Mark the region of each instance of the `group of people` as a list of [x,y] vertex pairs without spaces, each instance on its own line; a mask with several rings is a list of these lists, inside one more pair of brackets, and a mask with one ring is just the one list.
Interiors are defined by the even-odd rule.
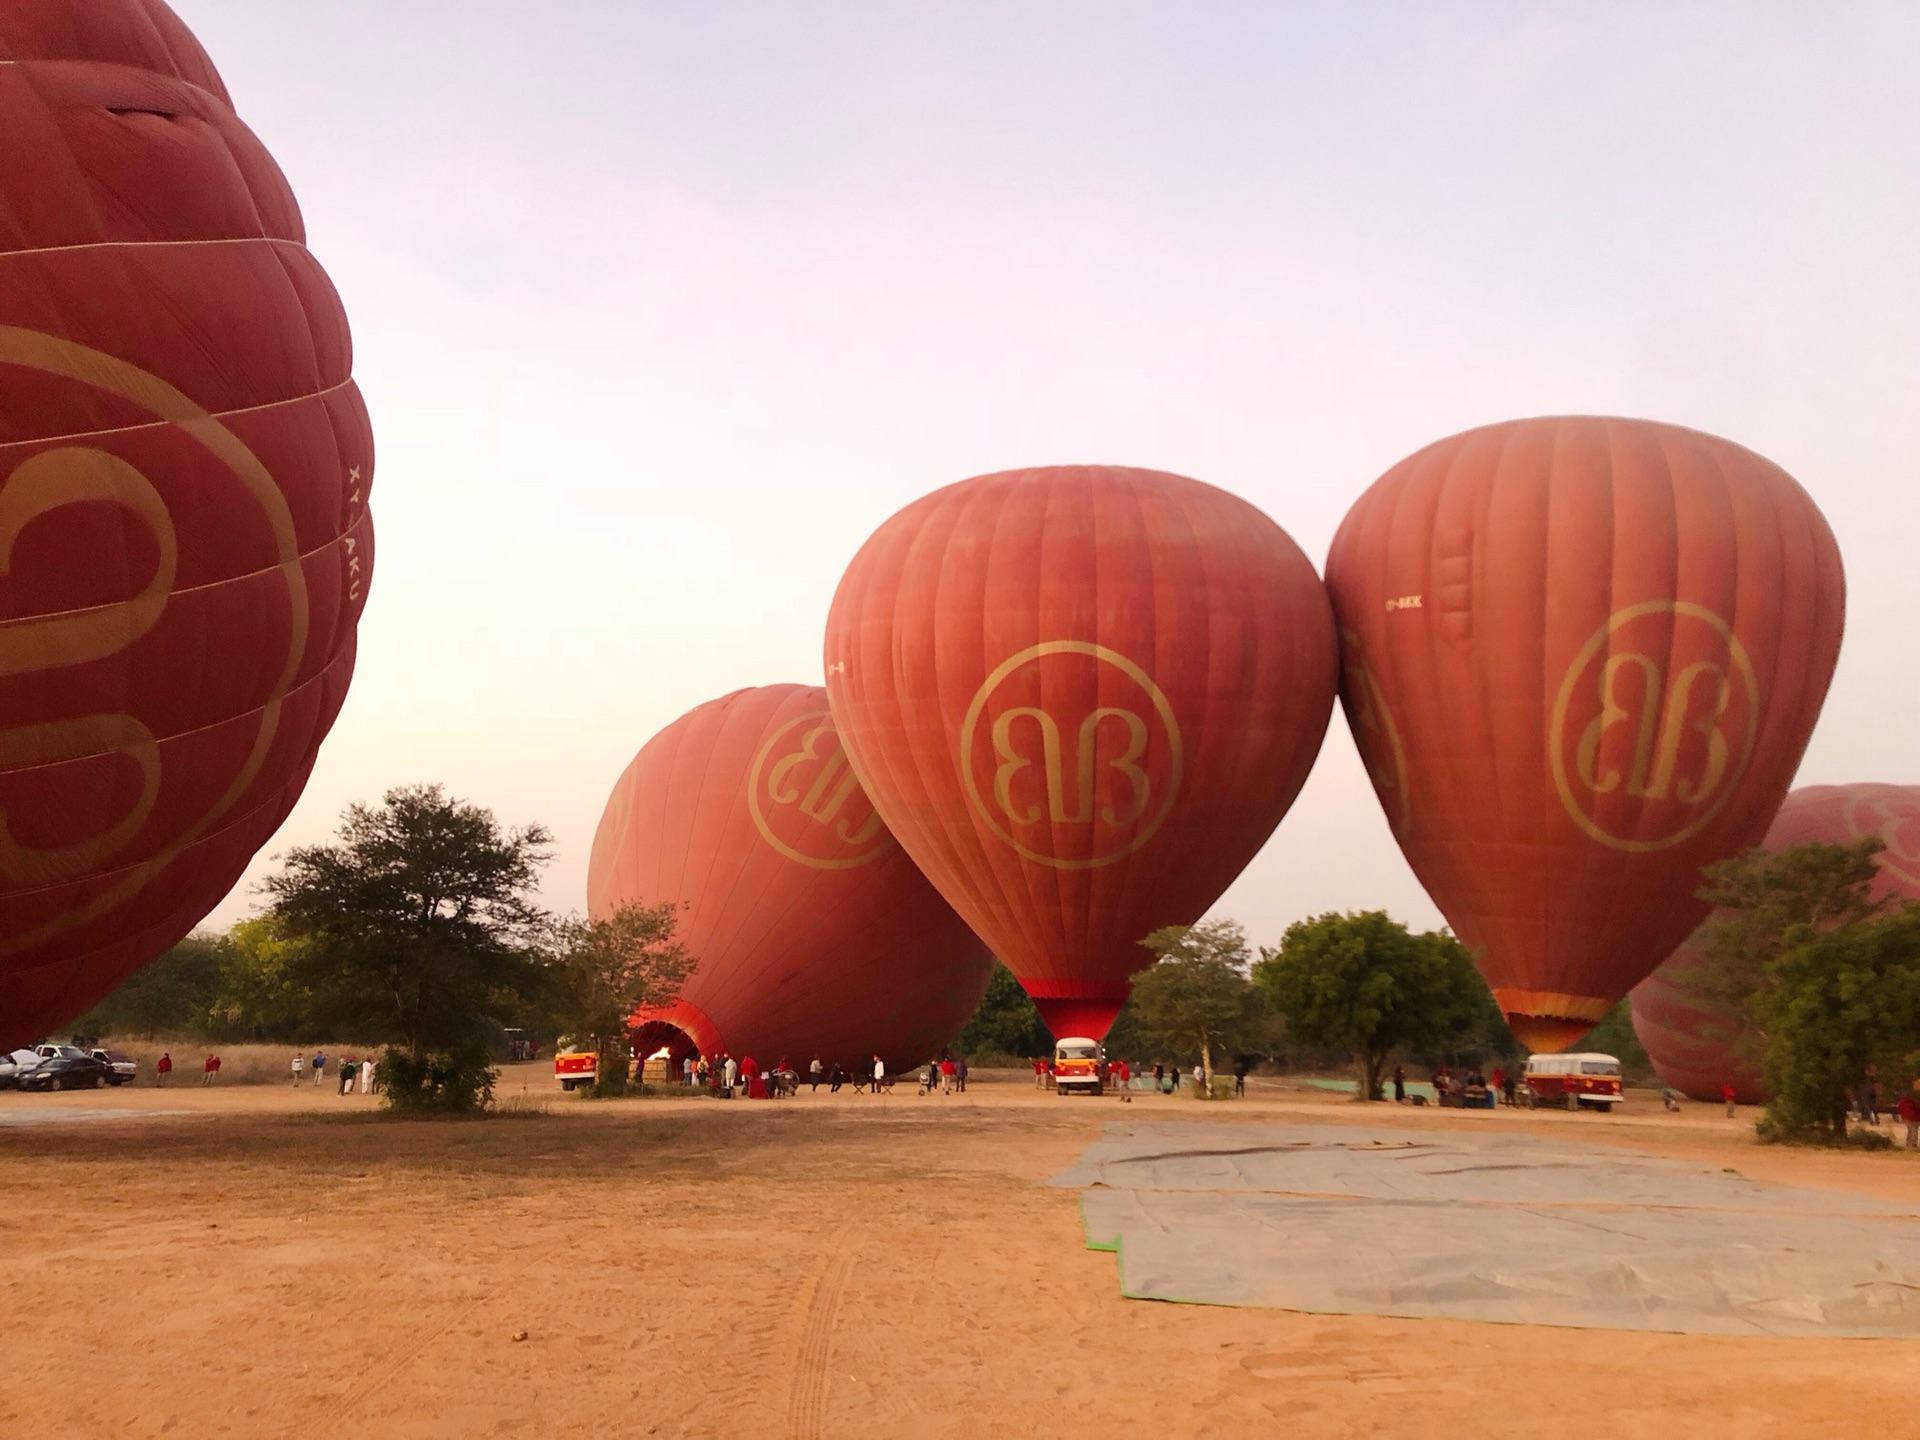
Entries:
[[[804,1078],[784,1056],[771,1068],[764,1068],[750,1055],[738,1059],[725,1052],[713,1057],[690,1054],[680,1059],[680,1080],[687,1087],[730,1098],[740,1092],[747,1098],[780,1098],[796,1094]],[[829,1066],[817,1055],[810,1061],[805,1078],[815,1092],[825,1082],[833,1094],[849,1084],[856,1090],[868,1090],[877,1094],[893,1085],[882,1057],[876,1053],[869,1064],[849,1070],[837,1062]]]
[[939,1059],[928,1061],[918,1094],[924,1095],[965,1093],[969,1068],[964,1057],[956,1057],[950,1052],[944,1052]]
[[[1154,1092],[1172,1094],[1178,1091],[1184,1078],[1189,1078],[1197,1090],[1205,1085],[1205,1072],[1201,1065],[1194,1066],[1189,1077],[1179,1067],[1157,1062],[1148,1071],[1125,1059],[1112,1059],[1104,1062],[1101,1074],[1103,1083],[1117,1090],[1123,1100],[1130,1100],[1137,1074],[1143,1080],[1150,1073]],[[1054,1087],[1054,1060],[1040,1055],[1032,1060],[1036,1090],[1044,1090]],[[1250,1062],[1236,1062],[1233,1072],[1235,1095],[1244,1095],[1246,1078],[1251,1068]]]
[[[1489,1076],[1476,1066],[1457,1069],[1442,1065],[1431,1070],[1431,1081],[1437,1103],[1443,1106],[1465,1107],[1485,1105],[1490,1109],[1495,1095],[1501,1103],[1511,1106],[1517,1105],[1518,1077],[1503,1067],[1495,1067]],[[1404,1066],[1396,1065],[1391,1074],[1395,1103],[1404,1103],[1408,1097]]]
[[1920,1149],[1920,1077],[1914,1078],[1907,1089],[1890,1108],[1886,1105],[1884,1092],[1875,1066],[1867,1065],[1865,1081],[1848,1095],[1849,1113],[1861,1123],[1878,1127],[1884,1115],[1897,1119],[1905,1128],[1905,1149]]
[[[203,1064],[201,1086],[210,1086],[216,1082],[222,1063],[219,1055],[209,1053],[204,1057]],[[156,1063],[156,1083],[160,1086],[166,1086],[169,1082],[175,1067],[169,1052],[163,1052]]]
[[[371,1056],[363,1058],[347,1055],[334,1067],[338,1078],[338,1095],[347,1095],[356,1092],[366,1095],[374,1092],[376,1062]],[[306,1074],[311,1072],[315,1087],[325,1085],[329,1058],[323,1050],[316,1050],[309,1062],[300,1051],[293,1055],[291,1065],[292,1082],[296,1086],[301,1084]]]

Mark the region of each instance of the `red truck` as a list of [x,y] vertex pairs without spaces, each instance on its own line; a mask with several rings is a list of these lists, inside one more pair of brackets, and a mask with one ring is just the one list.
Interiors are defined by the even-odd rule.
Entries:
[[597,1068],[597,1057],[594,1052],[560,1051],[555,1055],[555,1075],[562,1089],[569,1092],[579,1087],[594,1084]]
[[1528,1058],[1523,1081],[1523,1104],[1529,1107],[1560,1107],[1571,1111],[1586,1107],[1606,1113],[1623,1101],[1620,1061],[1615,1056],[1598,1053],[1537,1054]]

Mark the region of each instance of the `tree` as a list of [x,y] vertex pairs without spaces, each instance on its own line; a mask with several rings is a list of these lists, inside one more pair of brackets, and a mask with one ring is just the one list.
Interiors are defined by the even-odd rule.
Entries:
[[1879,837],[1869,837],[1851,845],[1811,842],[1772,852],[1757,848],[1706,868],[1699,896],[1725,912],[1709,928],[1700,960],[1670,973],[1675,988],[1700,1000],[1704,1010],[1721,1013],[1742,1026],[1729,1044],[1748,1060],[1761,1060],[1766,1050],[1763,991],[1771,984],[1770,965],[1802,930],[1829,930],[1855,924],[1882,912],[1886,902],[1869,894],[1878,870],[1876,855],[1886,847]]
[[217,994],[211,1007],[215,1030],[225,1037],[255,1041],[301,1041],[311,1037],[311,999],[292,978],[311,940],[289,937],[283,917],[272,911],[235,924],[224,938]]
[[675,936],[678,906],[670,901],[652,905],[628,904],[604,919],[569,918],[558,926],[559,947],[550,971],[555,997],[554,1018],[562,1030],[594,1045],[597,1055],[595,1090],[605,1094],[624,1090],[627,1078],[627,1037],[638,1009],[672,1003],[698,961]]
[[953,1042],[959,1053],[974,1055],[986,1053],[1028,1057],[1051,1054],[1054,1038],[1024,988],[1004,965],[997,964],[979,1006]]
[[296,847],[266,884],[283,937],[300,943],[285,950],[286,979],[311,997],[313,1018],[371,1038],[384,1037],[406,1048],[416,1072],[425,1073],[431,1053],[468,1052],[492,1039],[509,1008],[539,993],[542,974],[535,957],[551,921],[532,896],[540,869],[550,857],[550,834],[538,824],[508,831],[485,809],[446,796],[437,784],[390,789],[377,809],[355,804],[346,811],[336,844]]
[[129,977],[85,1015],[73,1022],[73,1033],[99,1035],[138,1035],[150,1041],[160,1034],[197,1035],[206,1033],[224,965],[225,941],[217,935],[196,932]]
[[1290,1037],[1301,1043],[1339,1049],[1353,1056],[1360,1085],[1356,1098],[1381,1099],[1381,1071],[1395,1049],[1441,1050],[1481,1035],[1487,992],[1465,947],[1446,931],[1415,934],[1380,911],[1342,914],[1330,912],[1289,926],[1277,950],[1264,950],[1253,968],[1254,980],[1287,1022]]
[[1769,1093],[1761,1137],[1791,1143],[1842,1143],[1848,1139],[1848,1099],[1868,1083],[1870,1066],[1905,1079],[1920,1057],[1920,905],[1909,904],[1890,914],[1852,920],[1823,930],[1806,924],[1787,928],[1780,950],[1767,962],[1764,982],[1755,991],[1756,1017],[1767,1035],[1765,1070]]
[[1244,931],[1235,920],[1215,920],[1192,926],[1163,927],[1140,942],[1159,956],[1158,962],[1134,977],[1129,1005],[1133,1024],[1146,1043],[1181,1050],[1199,1050],[1205,1093],[1210,1093],[1215,1049],[1230,1050],[1257,1029],[1263,1016],[1263,1001],[1245,976],[1249,955]]

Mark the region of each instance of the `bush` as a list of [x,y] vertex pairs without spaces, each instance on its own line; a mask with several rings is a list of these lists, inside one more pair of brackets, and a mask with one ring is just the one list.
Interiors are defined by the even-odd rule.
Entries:
[[477,1043],[428,1054],[423,1061],[400,1049],[389,1049],[376,1066],[375,1079],[387,1109],[407,1113],[479,1114],[485,1112],[494,1102],[493,1084],[498,1075],[486,1046]]
[[1761,1119],[1756,1126],[1756,1138],[1763,1144],[1787,1144],[1838,1149],[1885,1150],[1893,1148],[1894,1142],[1889,1136],[1871,1129],[1854,1128],[1838,1133],[1830,1129],[1802,1124],[1782,1123],[1769,1114]]
[[625,1056],[602,1054],[597,1061],[595,1081],[584,1093],[593,1098],[620,1098],[628,1095],[641,1087],[631,1085],[631,1067]]

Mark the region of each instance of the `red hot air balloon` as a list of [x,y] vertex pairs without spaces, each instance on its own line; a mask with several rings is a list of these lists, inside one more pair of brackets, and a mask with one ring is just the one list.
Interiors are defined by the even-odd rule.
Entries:
[[983,996],[994,964],[988,951],[917,870],[886,830],[848,765],[821,689],[789,684],[741,690],[698,707],[664,729],[642,748],[615,786],[593,843],[588,884],[589,912],[602,918],[624,904],[672,901],[685,906],[678,934],[699,962],[677,1003],[637,1015],[643,1045],[674,1044],[680,1031],[707,1055],[753,1056],[768,1066],[784,1055],[802,1066],[816,1054],[862,1072],[878,1052],[893,1071],[930,1058],[961,1029]]
[[[1723,1083],[1733,1083],[1740,1103],[1759,1104],[1767,1098],[1756,1047],[1742,1044],[1747,1021],[1700,987],[1696,971],[1706,960],[1707,933],[1717,914],[1686,939],[1664,963],[1631,991],[1633,1027],[1656,1070],[1667,1084],[1700,1101],[1718,1101]],[[1810,842],[1849,844],[1868,837],[1879,837],[1887,847],[1877,856],[1879,872],[1871,894],[1920,902],[1920,786],[1856,784],[1803,787],[1790,792],[1761,844],[1774,852]]]
[[1158,927],[1195,922],[1266,841],[1304,782],[1325,732],[1338,673],[1327,597],[1310,563],[1280,527],[1241,499],[1190,478],[1133,468],[1089,466],[1024,470],[978,477],[929,494],[886,521],[855,556],[834,597],[824,645],[831,707],[861,781],[909,855],[1022,981],[1056,1035],[1103,1036],[1128,993],[1130,975],[1153,959],[1139,941]]
[[159,0],[0,0],[0,751],[0,1049],[32,1038],[73,1017],[186,933],[227,892],[294,803],[347,689],[372,560],[367,501],[374,455],[366,413],[351,378],[348,327],[331,284],[305,248],[299,211],[276,164],[233,112],[219,77],[191,34]]
[[1547,1051],[1572,1044],[1699,922],[1708,908],[1695,898],[1702,867],[1757,842],[1786,792],[1823,701],[1840,645],[1845,595],[1840,556],[1821,514],[1790,476],[1749,450],[1699,432],[1642,421],[1575,416],[1502,423],[1440,441],[1395,466],[1358,500],[1329,552],[1328,585],[1342,632],[1344,707],[1396,837],[1420,880],[1478,961],[1519,1040]]

